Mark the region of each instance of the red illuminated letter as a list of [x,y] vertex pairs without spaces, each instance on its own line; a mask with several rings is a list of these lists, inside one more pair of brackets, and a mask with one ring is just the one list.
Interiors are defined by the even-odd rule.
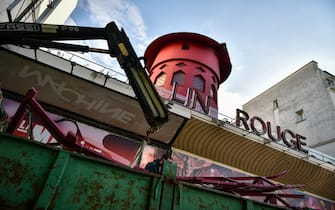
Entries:
[[[265,134],[266,132],[266,126],[265,122],[259,117],[255,116],[251,118],[250,121],[250,126],[253,131],[255,134],[260,136]],[[254,123],[256,119],[259,123],[260,123],[262,127],[261,131],[260,132],[257,128],[256,130]]]
[[[284,143],[285,143],[290,149],[292,145],[290,144],[286,136],[286,134],[290,134],[292,138],[295,138],[295,134],[290,130],[289,129],[285,129],[282,133],[282,138]],[[289,140],[292,141],[292,140],[293,139]]]
[[307,153],[309,152],[301,147],[303,144],[305,147],[306,143],[304,142],[302,142],[302,140],[306,140],[306,137],[302,136],[298,134],[296,134],[296,141],[292,140],[291,139],[291,143],[293,143],[298,150],[303,152]]
[[[248,127],[247,121],[249,118],[249,117],[248,113],[242,110],[238,109],[236,109],[236,127],[240,127],[240,122],[241,120],[243,124],[245,129],[248,130],[249,130],[249,125]],[[240,114],[243,114],[244,116],[245,117],[241,117]]]
[[277,138],[276,138],[272,135],[271,124],[270,122],[267,122],[268,136],[271,140],[275,142],[279,142],[281,139],[281,128],[280,126],[276,126],[276,128]]

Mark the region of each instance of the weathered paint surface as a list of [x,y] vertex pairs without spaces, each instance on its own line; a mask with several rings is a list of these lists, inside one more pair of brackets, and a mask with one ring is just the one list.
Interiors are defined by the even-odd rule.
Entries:
[[172,164],[166,164],[164,169],[163,176],[154,175],[113,164],[109,162],[83,156],[52,148],[42,144],[0,133],[0,209],[121,209],[148,209],[152,210],[165,209],[212,209],[237,210],[241,209],[254,210],[273,210],[282,208],[244,199],[227,194],[194,186],[190,184],[179,182],[174,179],[176,167]]

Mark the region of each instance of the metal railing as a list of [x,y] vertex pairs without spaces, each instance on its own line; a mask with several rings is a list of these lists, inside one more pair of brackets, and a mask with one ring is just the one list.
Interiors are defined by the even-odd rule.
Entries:
[[127,77],[125,73],[121,68],[117,70],[110,68],[84,57],[74,53],[64,51],[56,50],[51,50],[46,48],[42,48],[44,51],[55,55],[71,62],[74,62],[74,64],[78,64],[102,74],[109,78],[110,77],[111,77],[120,81],[128,83],[128,81]]

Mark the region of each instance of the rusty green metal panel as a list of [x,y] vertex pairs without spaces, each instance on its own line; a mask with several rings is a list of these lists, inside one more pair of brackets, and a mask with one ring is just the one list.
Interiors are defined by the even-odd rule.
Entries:
[[226,196],[220,193],[213,191],[206,191],[200,188],[189,185],[183,185],[182,187],[178,187],[175,194],[179,196],[176,200],[180,205],[179,209],[191,209],[198,210],[203,209],[220,210],[224,210],[243,209],[243,200],[236,198],[232,196]]
[[46,206],[49,206],[57,191],[58,186],[62,178],[67,165],[68,161],[70,157],[70,154],[66,152],[59,152],[56,160],[50,173],[49,174],[47,179],[44,185],[44,187],[35,205],[36,210],[37,209],[42,209]]
[[162,210],[169,209],[173,210],[196,209],[243,210],[276,210],[281,208],[245,199],[228,194],[195,186],[190,184],[183,183],[175,180],[176,164],[164,163],[163,176],[155,175],[135,170],[105,161],[56,149],[39,143],[15,137],[4,133],[0,133],[0,209],[116,209],[120,210],[137,209]]
[[136,173],[108,164],[101,163],[88,159],[83,160],[82,158],[73,156],[69,161],[68,166],[58,187],[55,197],[52,201],[50,206],[54,209],[64,209],[64,207],[71,209],[140,209],[144,209],[148,206],[149,189],[152,177],[137,173]]
[[133,171],[129,169],[92,158],[85,158],[80,155],[76,155],[66,152],[53,149],[37,143],[2,134],[0,134],[0,208],[30,209],[34,208],[39,209],[147,209],[149,205],[150,189],[154,177],[146,174]]
[[3,206],[24,209],[28,207],[32,207],[39,195],[43,187],[43,183],[45,179],[50,172],[53,163],[57,156],[57,151],[53,150],[41,149],[30,142],[23,141],[19,141],[15,138],[1,134],[0,141],[0,205]]

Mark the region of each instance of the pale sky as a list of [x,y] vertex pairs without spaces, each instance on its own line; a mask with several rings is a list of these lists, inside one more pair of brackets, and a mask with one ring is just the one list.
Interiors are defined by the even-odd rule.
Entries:
[[241,108],[243,104],[272,86],[312,60],[316,61],[321,69],[335,75],[335,0],[255,0],[251,1],[233,0],[229,1],[223,0],[140,0],[79,0],[77,8],[72,14],[67,23],[83,26],[104,27],[107,23],[114,21],[127,32],[138,56],[143,56],[146,47],[155,39],[166,34],[176,32],[193,32],[205,35],[221,43],[226,42],[232,65],[232,71],[230,76],[220,87],[218,96],[219,100],[219,112],[234,118],[236,108]]

